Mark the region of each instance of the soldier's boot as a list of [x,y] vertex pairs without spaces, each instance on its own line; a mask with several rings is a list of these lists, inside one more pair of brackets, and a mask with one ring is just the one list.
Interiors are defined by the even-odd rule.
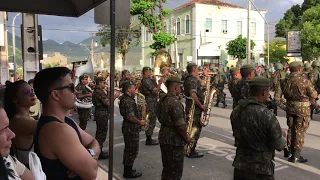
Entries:
[[109,154],[108,151],[103,151],[101,147],[101,152],[98,159],[100,160],[107,159],[109,158]]
[[200,158],[204,156],[204,154],[202,153],[200,153],[194,149],[192,149],[190,153],[187,157],[190,158]]
[[142,176],[142,173],[138,172],[137,171],[132,169],[132,166],[124,166],[124,172],[123,177],[128,179],[137,178]]
[[283,152],[284,150],[284,157],[287,158],[290,156],[290,152],[289,152],[288,148],[284,148]]
[[295,163],[299,162],[300,163],[304,163],[308,162],[308,159],[304,158],[301,156],[298,158],[292,155],[288,160],[290,162]]
[[219,103],[218,100],[214,106],[217,107],[219,106]]
[[314,110],[315,109],[311,108],[310,113],[310,119],[313,120],[313,116]]
[[223,108],[226,108],[227,106],[226,102],[224,100],[223,104]]
[[154,140],[150,137],[152,136],[147,136],[147,138],[145,144],[146,145],[157,145],[160,143],[156,140]]

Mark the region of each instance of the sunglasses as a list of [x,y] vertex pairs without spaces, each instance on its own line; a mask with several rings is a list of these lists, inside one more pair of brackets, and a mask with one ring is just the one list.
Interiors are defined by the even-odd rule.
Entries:
[[64,86],[55,88],[52,90],[60,90],[69,89],[73,94],[75,91],[75,86],[72,82],[71,84]]
[[23,91],[24,95],[28,96],[35,95],[34,89],[26,89]]

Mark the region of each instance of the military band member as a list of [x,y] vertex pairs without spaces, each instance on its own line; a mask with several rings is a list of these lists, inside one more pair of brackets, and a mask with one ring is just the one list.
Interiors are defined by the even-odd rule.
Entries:
[[225,99],[226,98],[226,94],[223,92],[225,83],[226,83],[226,77],[224,72],[222,68],[220,67],[217,75],[215,76],[214,81],[214,86],[216,87],[217,91],[217,101],[215,105],[215,107],[218,107],[219,105],[219,103],[223,103],[223,107],[226,108],[227,106]]
[[[200,123],[201,114],[203,111],[207,111],[207,108],[203,105],[204,101],[203,86],[201,86],[201,81],[197,78],[198,74],[198,68],[196,64],[194,63],[189,63],[187,67],[188,74],[184,82],[184,91],[186,96],[190,97],[194,100],[195,106],[194,117],[193,126],[195,126],[200,130],[195,134],[194,138],[195,144],[194,142],[194,147],[192,147],[190,154],[187,156],[190,158],[196,158],[203,157],[203,154],[198,152],[195,150],[197,142],[200,136],[202,126]],[[190,110],[191,106],[191,102],[187,99],[185,110],[187,114]]]
[[142,173],[138,172],[132,168],[135,160],[138,154],[139,148],[139,134],[141,127],[145,125],[146,121],[140,119],[138,109],[135,99],[135,92],[136,88],[133,82],[129,81],[125,81],[122,85],[122,91],[123,95],[121,96],[119,105],[120,113],[123,118],[122,131],[125,145],[123,157],[124,172],[123,177],[128,178],[136,178],[142,176]]
[[181,88],[180,86],[181,82],[180,78],[176,77],[171,77],[166,81],[166,85],[168,89],[168,93],[158,102],[157,107],[157,116],[161,125],[159,135],[159,140],[161,152],[163,168],[161,178],[163,180],[180,180],[182,176],[183,171],[184,153],[184,147],[186,143],[190,143],[192,140],[187,134],[186,120],[185,115],[183,104],[180,102],[178,97],[181,92]]
[[122,88],[122,83],[126,81],[130,80],[131,76],[129,71],[127,70],[123,70],[121,74],[121,78],[119,82],[119,88]]
[[[163,80],[164,85],[166,81],[169,76],[169,67],[162,67],[161,69],[161,73],[162,77],[161,77]],[[161,89],[160,88],[159,99],[160,99],[165,96],[166,93]]]
[[270,81],[266,78],[260,77],[256,77],[249,81],[250,95],[247,99],[242,99],[238,102],[239,104],[232,112],[230,118],[237,148],[235,158],[233,162],[234,172],[234,180],[274,180],[274,165],[273,161],[275,154],[275,150],[282,151],[285,145],[285,140],[282,136],[282,131],[276,116],[264,105],[269,96]]
[[288,161],[295,163],[297,162],[304,163],[309,161],[301,156],[301,152],[303,147],[305,135],[310,123],[310,98],[316,99],[318,95],[315,89],[312,85],[311,81],[301,76],[302,70],[302,65],[300,61],[295,61],[289,64],[290,71],[290,75],[286,76],[284,80],[281,81],[281,89],[287,102],[286,103],[286,110],[288,130],[287,135],[288,146],[292,155],[289,157]]
[[239,94],[236,92],[236,88],[235,88],[238,84],[240,82],[241,76],[240,72],[240,68],[234,67],[230,69],[230,72],[231,78],[228,82],[228,88],[233,99],[233,107],[234,109],[237,105],[237,103],[241,98],[241,94]]
[[147,107],[149,116],[149,127],[147,131],[146,130],[146,135],[147,139],[145,144],[148,145],[157,145],[159,144],[157,140],[153,140],[152,137],[153,131],[155,127],[156,123],[156,105],[160,89],[160,86],[163,80],[161,78],[157,85],[156,80],[151,78],[151,76],[152,76],[150,67],[144,67],[142,71],[143,75],[143,78],[141,82],[141,86],[139,90],[145,97],[147,103]]
[[[76,87],[76,91],[77,91],[76,95],[79,100],[82,100],[89,97],[92,97],[92,93],[90,89],[89,89],[87,85],[89,84],[87,75],[81,75],[79,78],[80,82]],[[90,120],[91,116],[91,108],[79,108],[77,109],[79,116],[79,121],[80,121],[79,125],[81,129],[85,130],[87,126],[87,122]]]
[[271,73],[269,70],[269,68],[270,70],[269,65],[265,65],[264,70],[263,74],[262,72],[262,77],[264,77],[270,79],[271,79],[272,74]]
[[238,85],[234,86],[234,93],[236,94],[240,94],[239,100],[237,99],[239,101],[241,99],[245,99],[249,97],[249,86],[248,82],[255,76],[255,71],[253,66],[251,65],[243,65],[240,69],[241,77],[242,77]]
[[[104,90],[106,86],[106,78],[104,77],[97,77],[96,80],[96,85],[92,95],[92,100],[93,104],[95,107],[94,118],[96,122],[96,134],[95,138],[96,138],[100,146],[101,152],[99,158],[100,159],[106,159],[109,157],[109,153],[106,151],[102,151],[103,145],[106,139],[108,130],[108,123],[109,117],[108,108],[110,104],[106,91]],[[119,97],[119,93],[118,93],[113,97],[117,98]]]

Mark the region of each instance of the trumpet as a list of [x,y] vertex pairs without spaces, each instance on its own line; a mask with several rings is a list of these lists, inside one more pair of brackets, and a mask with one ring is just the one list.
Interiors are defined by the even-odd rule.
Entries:
[[[209,72],[207,76],[214,76],[218,74],[217,72]],[[199,76],[202,76],[200,77],[205,76],[203,72],[199,72]]]

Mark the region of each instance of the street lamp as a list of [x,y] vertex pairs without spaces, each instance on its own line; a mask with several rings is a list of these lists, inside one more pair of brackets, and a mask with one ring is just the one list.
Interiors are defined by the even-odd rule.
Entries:
[[12,37],[13,51],[13,55],[14,71],[14,81],[18,80],[16,78],[16,52],[15,48],[16,50],[15,39],[15,21],[18,16],[22,14],[20,13],[19,13],[13,18],[12,25]]
[[267,52],[268,50],[267,54],[268,60],[268,66],[270,62],[270,51],[269,47],[270,41],[269,24],[265,18],[258,9],[253,2],[253,0],[247,0],[249,1],[249,5],[251,1],[251,3],[260,15],[264,20],[267,25],[267,35],[268,33],[267,38]]

